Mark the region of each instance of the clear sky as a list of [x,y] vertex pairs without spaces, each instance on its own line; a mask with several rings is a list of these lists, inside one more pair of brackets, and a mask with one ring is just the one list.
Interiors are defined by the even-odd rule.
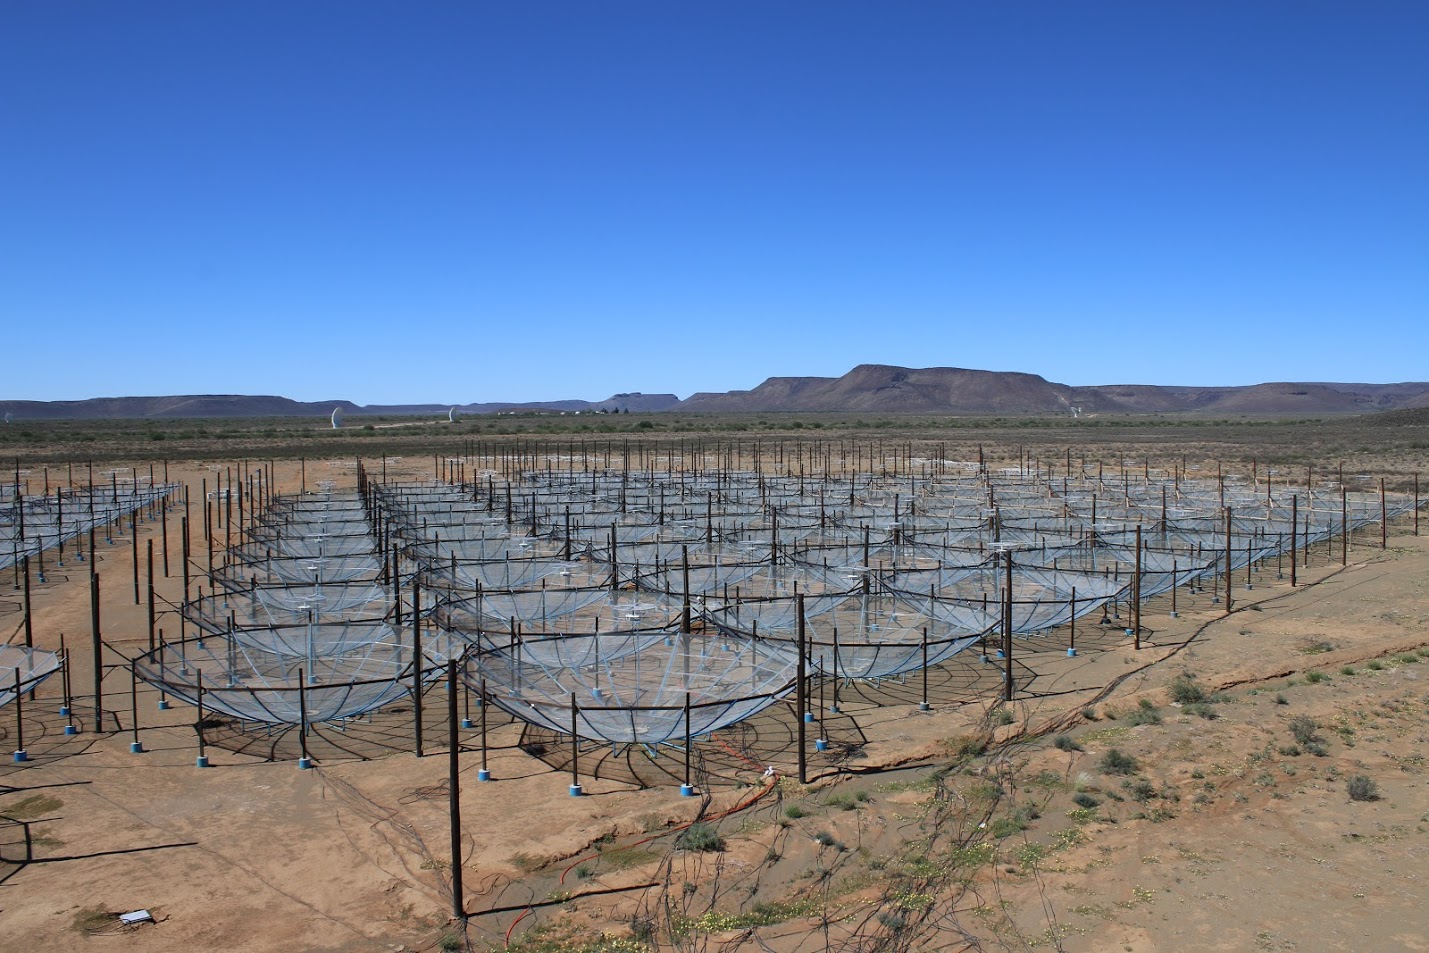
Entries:
[[604,398],[617,391],[690,392],[753,387],[769,375],[838,375],[863,362],[1029,371],[1063,383],[1237,384],[1274,380],[1429,380],[1429,2],[1396,2],[846,2],[219,2],[6,0],[0,7],[0,398],[54,399],[178,393],[249,393],[366,403]]

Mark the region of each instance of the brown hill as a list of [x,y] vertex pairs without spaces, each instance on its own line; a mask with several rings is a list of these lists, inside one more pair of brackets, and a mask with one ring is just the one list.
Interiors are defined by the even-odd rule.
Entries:
[[1343,383],[1273,383],[1225,387],[1201,387],[1122,384],[1069,387],[1032,374],[943,367],[916,369],[884,365],[860,365],[841,377],[774,377],[752,390],[696,394],[679,405],[679,410],[709,412],[868,412],[893,413],[1012,414],[1099,413],[1195,413],[1257,416],[1340,415],[1411,406],[1429,406],[1429,383],[1367,384]]

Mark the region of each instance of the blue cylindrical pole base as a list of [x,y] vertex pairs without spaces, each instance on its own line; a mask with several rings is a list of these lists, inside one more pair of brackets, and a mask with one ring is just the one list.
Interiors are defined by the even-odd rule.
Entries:
[[68,724],[64,726],[64,734],[68,736],[78,735],[78,727],[72,724]]
[[209,768],[209,758],[205,755],[201,755],[196,758],[196,767],[201,768]]
[[828,747],[828,743],[826,739],[821,738],[815,740],[815,746],[817,751],[822,752],[826,751]]
[[13,761],[16,763],[23,763],[29,760],[27,752],[23,749],[14,750],[13,757]]
[[1123,630],[1127,636],[1134,636],[1134,629],[1128,627]]
[[840,709],[837,705],[830,705],[828,709],[829,713],[837,715],[842,713]]
[[1179,617],[1179,611],[1173,611],[1169,613],[1169,617],[1174,619]]
[[472,720],[469,718],[463,718],[460,723],[460,727],[463,729],[470,729],[474,727]]
[[691,797],[695,795],[695,789],[693,785],[686,784],[682,784],[680,788],[680,795],[683,797]]
[[492,780],[492,776],[490,771],[486,769],[479,769],[477,779],[480,782],[488,782]]
[[995,656],[999,659],[1005,659],[1005,654],[1002,649],[998,649]]
[[581,784],[573,784],[569,786],[569,795],[572,797],[578,797],[583,796],[583,789]]
[[159,701],[157,706],[158,710],[169,710],[171,707],[170,703],[166,699]]
[[813,723],[815,720],[814,714],[811,712],[805,712],[803,717],[804,723]]
[[67,717],[71,715],[71,710],[69,706],[61,706],[58,713],[62,716]]
[[1067,657],[1077,657],[1077,650],[1073,647],[1069,647],[1066,651]]
[[131,742],[129,748],[130,752],[135,754],[144,753],[145,750],[143,746],[142,742],[136,741],[135,742]]
[[927,712],[931,710],[929,704],[925,702],[920,702],[918,709],[921,712]]
[[313,760],[309,757],[301,757],[298,761],[298,765],[299,769],[304,770],[311,769],[313,766]]

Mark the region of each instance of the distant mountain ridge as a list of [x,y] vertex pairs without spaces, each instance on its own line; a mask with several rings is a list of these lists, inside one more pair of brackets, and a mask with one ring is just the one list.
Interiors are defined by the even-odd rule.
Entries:
[[1051,414],[1158,413],[1251,416],[1320,416],[1429,408],[1429,382],[1386,383],[1276,382],[1220,387],[1131,384],[1073,386],[1052,382],[1036,374],[946,367],[913,368],[865,363],[838,377],[772,377],[750,390],[695,394],[684,400],[672,394],[618,393],[602,401],[572,400],[451,404],[360,405],[344,400],[302,402],[276,396],[210,395],[99,398],[55,402],[0,400],[0,411],[19,419],[57,419],[326,416],[339,407],[346,416],[383,415],[444,415],[454,406],[458,414],[612,412],[650,413],[668,411],[700,413],[789,412],[1046,415]]
[[1390,409],[1429,407],[1429,382],[1379,384],[1357,383],[1272,383],[1219,387],[1124,384],[1072,386],[1050,382],[1036,374],[944,367],[920,368],[867,364],[857,366],[842,377],[771,377],[752,390],[694,394],[678,406],[681,411],[734,412],[776,412],[781,411],[982,414],[1198,413],[1260,416],[1354,414]]
[[48,401],[0,400],[0,415],[9,414],[15,419],[109,419],[327,416],[340,407],[344,416],[399,415],[446,415],[453,407],[459,415],[510,412],[653,412],[675,408],[681,402],[675,394],[619,393],[603,401],[568,400],[537,402],[495,402],[462,404],[432,403],[392,405],[360,405],[344,399],[302,402],[278,396],[220,395],[197,395],[93,398],[79,401]]

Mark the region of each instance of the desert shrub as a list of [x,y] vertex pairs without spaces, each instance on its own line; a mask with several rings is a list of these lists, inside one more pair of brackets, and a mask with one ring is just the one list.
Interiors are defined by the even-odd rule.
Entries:
[[1306,673],[1305,678],[1306,682],[1310,684],[1318,684],[1325,681],[1326,677],[1324,673],[1319,671],[1311,671]]
[[827,847],[833,846],[836,842],[832,834],[826,831],[819,831],[814,836],[815,842],[822,846]]
[[847,793],[839,792],[830,795],[826,797],[824,803],[828,807],[846,811],[854,810],[857,806],[853,796]]
[[439,942],[439,949],[445,953],[452,953],[463,949],[465,945],[462,939],[455,934],[449,933],[444,935]]
[[1208,694],[1189,673],[1179,675],[1171,682],[1170,693],[1173,701],[1182,704],[1190,704],[1203,703],[1209,700]]
[[1058,735],[1054,742],[1054,747],[1061,751],[1070,752],[1078,752],[1083,750],[1082,745],[1072,737],[1067,735]]
[[1357,674],[1355,669],[1352,666],[1346,665],[1339,668],[1339,673],[1344,676],[1353,676]]
[[785,816],[791,819],[797,819],[805,817],[808,813],[804,808],[797,804],[791,804],[784,809]]
[[1214,706],[1205,702],[1188,703],[1182,707],[1183,712],[1187,714],[1196,716],[1208,720],[1214,720],[1218,718],[1219,714]]
[[1113,748],[1107,751],[1098,762],[1100,770],[1106,774],[1125,776],[1135,773],[1139,766],[1134,756],[1121,752],[1119,749]]
[[1013,724],[1015,718],[1011,710],[1001,706],[992,713],[992,720],[995,725],[1004,726]]
[[714,828],[707,823],[697,821],[684,830],[676,839],[676,846],[684,850],[698,852],[717,852],[725,850],[725,843]]
[[1126,788],[1130,796],[1135,800],[1143,803],[1155,796],[1156,792],[1154,785],[1148,780],[1143,778],[1135,778],[1126,783]]
[[1157,708],[1147,699],[1143,698],[1136,709],[1133,709],[1126,719],[1131,726],[1149,725],[1158,725],[1162,723],[1162,718]]
[[1279,705],[1288,705],[1288,699],[1282,694],[1278,693],[1274,698],[1274,704]]
[[1380,796],[1377,783],[1366,775],[1358,774],[1347,779],[1347,793],[1352,801],[1371,801],[1378,800]]
[[1304,744],[1304,750],[1312,755],[1319,757],[1327,757],[1329,753],[1327,746],[1320,740],[1314,740]]
[[1090,809],[1097,807],[1101,803],[1099,799],[1087,792],[1078,792],[1073,797],[1072,801],[1080,807]]
[[902,931],[906,926],[906,916],[901,912],[894,910],[886,910],[877,914],[877,919],[879,923],[892,932],[896,933]]
[[1297,743],[1303,747],[1318,738],[1317,731],[1318,727],[1314,720],[1304,715],[1293,717],[1289,724],[1289,728]]
[[1383,663],[1377,660],[1372,660],[1367,663],[1366,668],[1373,671],[1381,671],[1384,667]]

